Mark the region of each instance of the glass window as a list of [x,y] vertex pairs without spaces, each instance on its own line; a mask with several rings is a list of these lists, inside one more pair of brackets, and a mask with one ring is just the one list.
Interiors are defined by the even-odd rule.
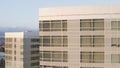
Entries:
[[112,21],[111,24],[112,29],[117,29],[118,25],[117,21]]
[[112,45],[110,46],[118,46],[118,39],[116,38],[112,38],[111,41],[112,41]]
[[43,40],[43,36],[40,36],[40,43],[39,41],[40,44],[38,45],[42,46],[43,44],[42,45]]
[[67,20],[62,20],[62,25],[63,31],[67,31]]
[[120,38],[112,38],[111,41],[111,46],[114,47],[120,47]]
[[68,57],[67,53],[63,53],[63,62],[67,62]]
[[62,42],[62,37],[56,37],[58,36],[54,37],[53,35],[52,39],[51,44],[52,42],[52,46],[61,46]]
[[80,55],[81,58],[80,59],[82,63],[104,63],[104,52],[81,52],[81,57]]
[[82,30],[91,30],[91,20],[89,19],[84,19],[80,20],[81,31]]
[[68,52],[67,51],[63,51],[63,62],[67,62],[68,60],[67,61],[68,57]]
[[65,48],[68,44],[68,41],[67,36],[63,36],[63,45]]
[[51,23],[51,31],[61,31],[61,23]]
[[90,63],[91,61],[91,53],[89,52],[81,52],[81,62],[86,63]]
[[68,41],[67,36],[40,36],[40,46],[44,46],[51,47],[49,46],[54,47],[67,47],[68,45]]
[[49,28],[50,27],[49,23],[43,23],[43,28]]
[[51,53],[49,52],[45,52],[43,53],[43,57],[44,59],[42,60],[46,61],[50,61],[51,57]]
[[103,30],[104,28],[104,22],[94,22],[94,30]]
[[40,21],[39,25],[40,31],[67,31],[67,20],[52,20],[48,21]]
[[49,31],[50,29],[50,23],[43,23],[43,31]]
[[120,30],[120,21],[118,21],[118,30]]
[[84,47],[89,47],[93,44],[91,44],[92,39],[91,41],[91,36],[81,36],[81,46]]
[[52,61],[61,61],[62,57],[62,54],[59,52],[53,52],[52,55]]
[[12,54],[12,50],[5,50],[5,53],[8,54]]
[[114,63],[120,63],[120,54],[112,54],[111,57],[111,62]]
[[33,62],[32,61],[31,66],[39,66],[39,62]]
[[104,37],[102,36],[94,36],[94,40],[93,38],[94,43],[94,47],[103,47],[104,45]]
[[40,52],[40,60],[42,61],[43,56],[43,52],[41,50]]
[[12,42],[14,40],[11,38],[5,38],[5,41],[8,42]]
[[8,60],[12,60],[12,56],[5,56],[5,59]]
[[104,19],[81,19],[80,22],[80,30],[83,30],[85,31],[88,30],[86,31],[91,30],[104,30]]
[[31,54],[39,54],[39,51],[35,50],[37,51],[31,51]]
[[93,25],[94,29],[92,30],[104,30],[104,19],[93,19]]
[[69,68],[65,66],[52,66],[44,65],[40,65],[40,68]]
[[94,54],[94,61],[92,62],[97,63],[104,63],[104,53],[102,52],[96,52],[92,53]]
[[50,37],[49,36],[47,37],[48,36],[43,36],[43,46],[50,46]]
[[120,21],[111,21],[111,29],[116,30],[120,30]]
[[118,47],[120,47],[120,38],[118,38]]
[[58,28],[59,30],[61,27],[61,23],[51,23],[51,28],[54,29]]
[[83,27],[87,28],[91,27],[91,23],[89,22],[83,22],[82,24],[81,22],[81,27]]
[[51,23],[51,31],[61,31],[61,21],[59,20],[52,20]]
[[100,35],[88,36],[90,35],[83,35],[85,36],[80,36],[80,39],[81,47],[104,47],[104,36],[102,35],[98,36]]
[[12,44],[10,44],[6,43],[5,46],[5,48],[12,48]]
[[42,61],[47,61],[60,62],[67,62],[68,56],[66,51],[40,51],[40,56],[41,54],[40,59]]

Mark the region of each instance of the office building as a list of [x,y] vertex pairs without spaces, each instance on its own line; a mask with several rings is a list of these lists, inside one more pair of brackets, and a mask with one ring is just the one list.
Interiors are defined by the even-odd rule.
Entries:
[[68,7],[48,8],[40,8],[39,11],[39,23],[40,33],[39,31],[40,39],[40,67],[43,68],[120,68],[120,5],[104,5],[102,6],[84,6],[72,7]]
[[5,35],[5,68],[39,68],[39,40],[38,33],[36,32],[31,32],[27,31],[29,32],[25,31],[27,32],[6,32]]

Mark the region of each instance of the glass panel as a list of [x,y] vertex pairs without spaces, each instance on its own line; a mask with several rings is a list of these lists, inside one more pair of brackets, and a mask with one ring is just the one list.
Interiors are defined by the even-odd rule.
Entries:
[[51,23],[51,27],[52,29],[59,28],[60,30],[61,26],[61,23]]
[[43,46],[50,46],[50,37],[43,37]]
[[51,57],[51,53],[49,52],[43,52],[43,60],[46,61],[50,61]]
[[67,62],[68,58],[67,51],[42,51],[44,52],[40,51],[40,61],[48,61],[61,62]]
[[40,68],[69,68],[65,66],[52,66],[44,65],[40,65]]
[[118,47],[120,47],[120,38],[118,38]]
[[104,22],[94,22],[94,30],[103,30],[104,28]]
[[40,50],[40,58],[42,58],[42,52]]
[[102,52],[95,52],[93,53],[94,55],[94,63],[103,63],[104,61],[104,53]]
[[118,38],[112,38],[111,40],[112,44],[111,42],[112,45],[110,46],[118,46]]
[[82,52],[81,55],[81,62],[86,63],[92,62],[91,61],[91,53],[89,52]]
[[50,31],[50,24],[48,23],[43,23],[43,31]]
[[118,22],[116,21],[112,21],[111,24],[111,28],[116,30],[117,28],[118,30]]
[[88,47],[92,46],[91,41],[92,41],[90,36],[85,36],[87,37],[81,37],[81,46],[84,47]]
[[90,22],[81,22],[81,30],[90,30],[91,26],[90,28],[91,24]]
[[63,46],[67,46],[68,45],[68,41],[67,36],[63,36]]
[[52,38],[51,42],[52,46],[61,46],[62,42],[62,37],[52,37]]
[[120,59],[119,55],[117,54],[112,54],[111,57],[111,62],[114,63],[119,63]]
[[104,30],[104,19],[93,19],[94,29],[95,30]]
[[63,56],[63,62],[67,62],[68,57],[67,53],[64,53]]
[[98,36],[93,38],[95,39],[93,40],[94,42],[94,47],[103,47],[104,45],[104,37],[100,37]]
[[118,21],[118,30],[120,30],[120,21]]
[[62,23],[62,27],[63,31],[67,31],[67,23]]
[[60,66],[54,66],[51,68],[63,68]]
[[91,19],[82,19],[79,21],[84,22],[91,22]]
[[44,42],[42,40],[42,36],[40,36],[40,46],[42,46],[42,42]]
[[62,56],[61,52],[53,52],[52,55],[52,61],[62,61]]
[[51,22],[51,30],[54,31],[61,31],[61,25],[62,27],[61,22],[60,20],[54,20],[52,21]]

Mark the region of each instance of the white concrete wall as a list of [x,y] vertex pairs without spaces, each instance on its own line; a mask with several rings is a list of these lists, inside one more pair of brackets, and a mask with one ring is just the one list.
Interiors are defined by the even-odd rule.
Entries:
[[[12,44],[12,48],[5,48],[5,50],[12,50],[12,54],[9,55],[10,57],[11,55],[13,60],[14,58],[14,56],[16,56],[16,60],[17,61],[10,60],[12,61],[8,61],[12,63],[11,64],[10,66],[5,65],[6,68],[39,68],[39,66],[37,66],[31,67],[31,62],[34,62],[32,61],[31,60],[31,56],[32,58],[31,52],[32,48],[31,50],[31,44],[34,44],[31,42],[31,38],[40,38],[38,37],[39,33],[37,32],[38,33],[34,32],[6,32],[5,34],[5,38],[12,38],[12,39],[16,38],[16,42],[12,41],[13,42],[6,42],[4,43],[8,43]],[[16,43],[16,48],[14,48],[14,46]],[[14,54],[14,51],[16,51],[16,55]],[[22,52],[23,52],[23,55],[19,54]],[[19,59],[22,58],[23,58],[23,60]],[[39,54],[36,55],[39,56]],[[37,44],[39,44],[38,42]],[[5,54],[7,55],[9,54]],[[7,63],[7,60],[6,61]]]
[[[119,20],[120,22],[120,5],[109,5],[105,6],[105,5],[103,6],[87,6],[73,7],[69,7],[51,8],[40,8],[39,11],[39,20],[66,20],[68,21],[67,26],[68,29],[67,32],[59,32],[61,31],[53,32],[42,32],[42,31],[38,34],[41,36],[46,36],[63,35],[67,35],[68,37],[68,47],[50,47],[52,48],[46,47],[41,47],[40,50],[50,51],[68,51],[68,62],[48,62],[40,61],[42,65],[49,65],[64,66],[68,66],[68,68],[80,68],[81,66],[84,67],[96,67],[113,68],[119,68],[120,66],[120,64],[118,63],[111,63],[111,54],[120,54],[119,49],[120,51],[120,48],[115,48],[111,47],[111,40],[109,40],[113,37],[120,37],[120,32],[118,31],[112,31],[111,28],[111,20]],[[104,35],[105,40],[104,47],[87,47],[89,48],[84,47],[80,47],[80,35]],[[104,52],[105,54],[105,59],[104,63],[80,63],[80,51],[97,51]],[[104,24],[104,30],[102,31],[80,31],[80,19],[105,19]]]

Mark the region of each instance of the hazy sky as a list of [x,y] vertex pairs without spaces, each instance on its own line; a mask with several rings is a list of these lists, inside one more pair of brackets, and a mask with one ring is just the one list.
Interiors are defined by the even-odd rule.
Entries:
[[120,4],[120,0],[0,0],[0,27],[17,27],[32,28],[38,28],[38,10],[39,8],[50,7],[58,7],[69,6],[73,6],[88,5],[103,5]]

